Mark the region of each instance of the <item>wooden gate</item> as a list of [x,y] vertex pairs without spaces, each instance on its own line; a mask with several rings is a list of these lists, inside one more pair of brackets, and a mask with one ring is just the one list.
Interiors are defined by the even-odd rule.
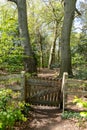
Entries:
[[39,105],[55,106],[59,106],[60,102],[61,90],[61,79],[44,78],[37,77],[32,77],[27,80],[26,91],[26,99],[30,104]]

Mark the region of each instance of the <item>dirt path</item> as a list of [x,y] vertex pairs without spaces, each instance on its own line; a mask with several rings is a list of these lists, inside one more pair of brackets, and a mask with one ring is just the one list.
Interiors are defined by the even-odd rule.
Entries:
[[[32,117],[30,121],[30,117],[29,115],[29,120],[26,120],[28,121],[22,124],[19,124],[21,125],[14,130],[87,130],[87,124],[86,122],[86,127],[83,127],[83,124],[79,124],[82,126],[80,128],[78,123],[79,122],[73,119],[72,120],[68,119],[65,120],[61,118],[62,111],[61,111],[56,107],[40,106],[32,106],[34,107],[34,111],[32,115],[33,115],[33,120]],[[53,78],[57,76],[58,76],[59,69],[52,70],[46,69],[41,69],[38,74],[39,77],[53,77]]]
[[60,110],[56,107],[57,108],[53,107],[41,106],[36,106],[38,107],[34,107],[33,117],[34,118],[30,120],[30,116],[29,119],[28,121],[27,119],[27,122],[20,124],[20,126],[15,127],[15,130],[87,130],[87,123],[86,121],[84,125],[84,122],[78,122],[78,120],[74,119],[76,120],[72,119],[65,119],[65,120],[61,118],[61,114],[62,114]]
[[42,69],[38,70],[38,76],[41,77],[53,77],[53,78],[58,76],[59,74],[59,68],[58,68],[51,70],[47,68]]
[[[56,107],[40,106],[36,106],[35,105],[34,110],[33,116],[34,116],[32,121],[26,122],[26,126],[25,124],[26,127],[23,129],[21,130],[87,130],[87,126],[86,128],[80,127],[79,128],[78,121],[77,122],[73,120],[67,119],[65,120],[61,118],[62,111],[61,111]],[[59,69],[50,70],[45,68],[46,69],[41,69],[38,74],[39,77],[54,77],[58,76],[59,70]]]
[[49,107],[45,106],[46,107],[42,106],[39,106],[35,107],[34,115],[34,119],[28,124],[28,121],[26,127],[22,130],[87,130],[87,128],[82,128],[84,127],[80,128],[82,127],[79,128],[78,123],[77,125],[76,121],[72,120],[65,120],[61,118],[61,111],[56,107],[57,108],[53,107]]

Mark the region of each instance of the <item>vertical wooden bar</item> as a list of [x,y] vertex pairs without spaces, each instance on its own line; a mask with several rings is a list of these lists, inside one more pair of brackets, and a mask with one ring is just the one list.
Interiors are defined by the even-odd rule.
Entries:
[[21,96],[20,100],[23,101],[25,101],[26,97],[24,96],[26,95],[25,92],[25,71],[22,71],[21,74]]
[[63,73],[62,86],[61,90],[63,94],[63,112],[64,114],[65,104],[65,89],[66,85],[65,85],[67,81],[68,75],[68,73],[66,72]]

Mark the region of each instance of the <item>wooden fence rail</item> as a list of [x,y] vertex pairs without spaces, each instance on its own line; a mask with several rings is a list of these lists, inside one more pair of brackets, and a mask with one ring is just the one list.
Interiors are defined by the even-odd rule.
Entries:
[[25,101],[25,72],[23,71],[22,70],[21,74],[13,74],[1,76],[0,74],[0,88],[2,89],[3,88],[7,89],[11,89],[16,92],[19,92],[20,93],[19,100],[23,101],[24,99]]
[[61,86],[61,79],[55,79],[36,77],[30,77],[27,81],[27,89],[26,93],[27,92],[26,96],[29,103],[30,102],[32,104],[42,105],[55,106],[59,106],[60,102]]
[[70,105],[74,104],[71,102],[67,103],[67,96],[69,95],[80,96],[78,95],[83,96],[87,95],[87,80],[83,80],[73,79],[68,78],[68,74],[65,72],[64,72],[62,81],[62,85],[61,90],[63,94],[63,112],[64,114],[64,110],[66,106],[72,104]]
[[29,78],[25,76],[25,72],[21,72],[21,74],[15,74],[4,76],[0,76],[0,87],[3,88],[3,87],[5,88],[9,88],[13,90],[13,91],[20,92],[20,96],[19,99],[23,101],[24,100],[30,103],[31,104],[43,105],[54,106],[59,106],[61,99],[60,100],[61,94],[61,79],[44,78],[38,77],[29,77]]

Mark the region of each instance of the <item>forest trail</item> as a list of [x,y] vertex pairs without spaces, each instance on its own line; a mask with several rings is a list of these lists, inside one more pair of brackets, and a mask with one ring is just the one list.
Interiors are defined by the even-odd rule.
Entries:
[[46,78],[50,77],[48,78],[52,77],[50,78],[55,78],[59,75],[59,71],[60,69],[59,68],[51,69],[53,70],[46,68],[42,69],[38,69],[38,77],[46,77],[44,78],[48,77]]
[[[87,124],[86,127],[79,127],[78,122],[77,120],[71,119],[62,119],[61,114],[62,114],[62,110],[61,110],[57,107],[41,106],[31,106],[35,109],[33,110],[35,111],[31,112],[33,116],[34,117],[30,117],[29,115],[29,119],[18,127],[15,128],[18,128],[14,130],[87,130]],[[51,78],[49,77],[53,78],[51,77],[56,78],[58,76],[59,70],[59,69],[50,70],[46,68],[44,69],[40,69],[38,72],[38,76],[41,77],[46,77],[49,78],[47,77]]]
[[28,121],[25,128],[21,130],[87,130],[87,129],[79,129],[78,124],[77,126],[76,122],[69,120],[65,119],[67,120],[65,120],[61,118],[61,114],[62,114],[60,110],[56,107],[40,106],[35,106],[34,108],[34,112],[33,116],[34,116],[32,121],[28,123]]
[[[80,128],[79,127],[76,121],[68,119],[64,120],[61,116],[62,112],[58,107],[40,106],[32,106],[34,107],[33,120],[26,125],[25,129],[22,130],[87,130],[87,127],[86,129],[82,127],[82,129]],[[42,69],[41,68],[38,74],[39,77],[55,78],[57,77],[59,73],[59,69],[58,68],[51,70],[50,70],[46,68]]]

